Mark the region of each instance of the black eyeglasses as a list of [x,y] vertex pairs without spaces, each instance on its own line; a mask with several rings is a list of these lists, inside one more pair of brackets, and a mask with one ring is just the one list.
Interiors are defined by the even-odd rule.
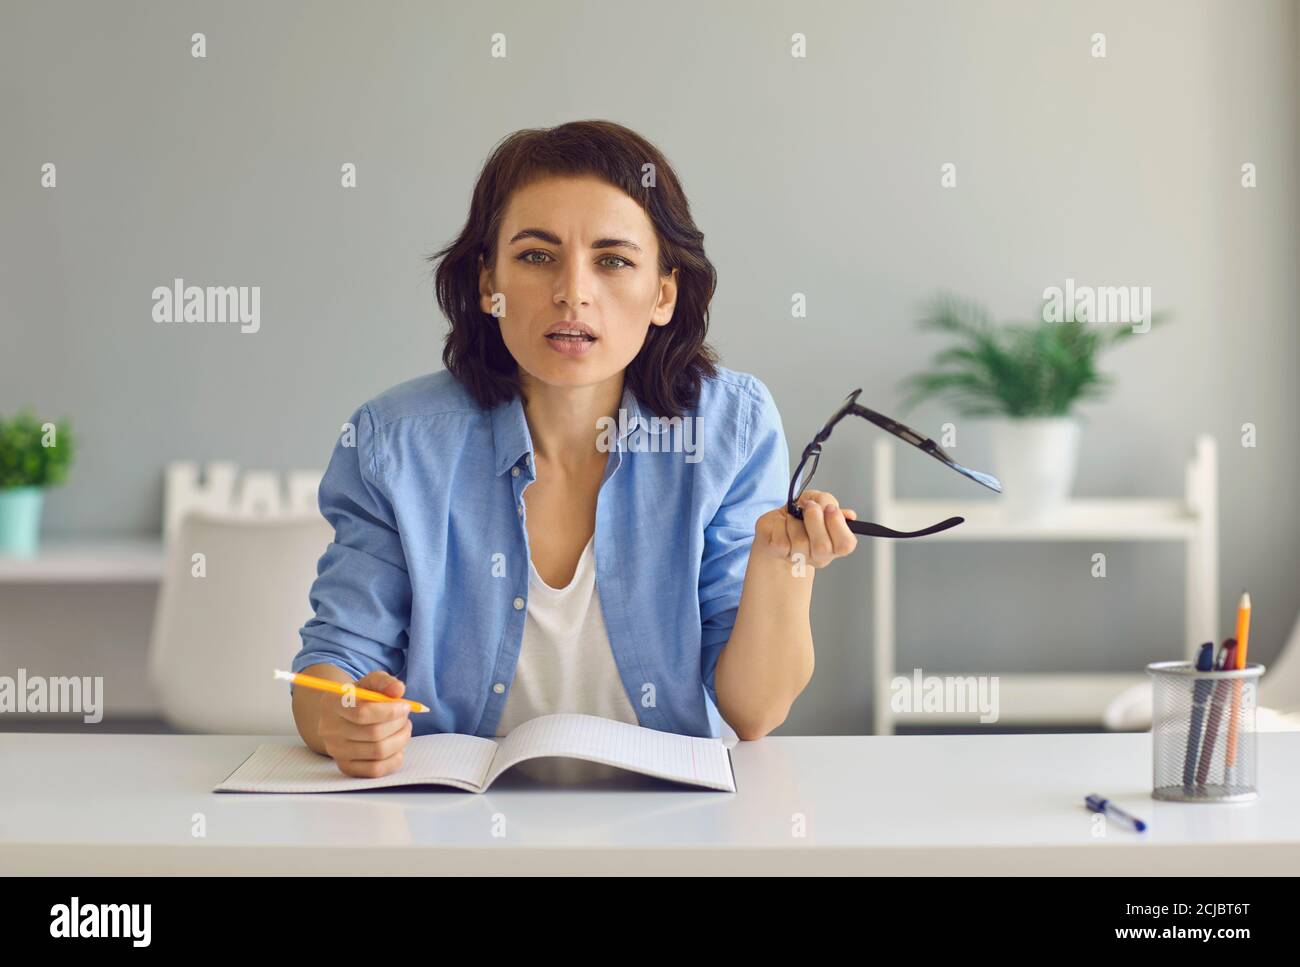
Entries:
[[[905,425],[857,403],[856,399],[863,390],[857,389],[848,396],[845,401],[806,448],[791,480],[787,509],[792,516],[802,520],[803,514],[795,502],[807,487],[817,467],[822,445],[829,437],[835,425],[846,416],[853,415],[862,417],[924,451],[965,476],[998,493],[1002,493],[1002,486],[996,477],[961,466],[932,440],[923,436]],[[930,527],[910,532],[900,532],[876,523],[865,521],[845,520],[852,533],[876,537],[907,538],[923,536],[942,531],[964,522],[963,517],[951,517]]]

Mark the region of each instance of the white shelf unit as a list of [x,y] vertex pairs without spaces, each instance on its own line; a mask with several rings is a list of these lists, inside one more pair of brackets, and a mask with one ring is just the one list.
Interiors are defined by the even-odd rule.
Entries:
[[0,584],[41,584],[160,583],[164,572],[166,545],[178,531],[183,517],[190,513],[213,514],[221,517],[252,520],[297,517],[319,518],[318,490],[323,471],[312,469],[280,473],[276,471],[245,471],[241,478],[238,465],[230,461],[211,461],[203,467],[192,461],[172,461],[165,469],[163,531],[158,537],[90,538],[41,538],[36,556],[22,557],[0,553]]
[[[894,497],[894,448],[900,444],[886,438],[875,444],[873,519],[897,530],[916,530],[951,516],[964,516],[965,523],[919,540],[929,543],[947,541],[1180,541],[1186,543],[1184,636],[1188,657],[1193,657],[1197,642],[1218,639],[1217,471],[1215,442],[1210,435],[1200,435],[1185,471],[1185,496],[1180,499],[1075,499],[1051,516],[1034,522],[1008,517],[997,498],[982,501],[900,500]],[[1108,701],[1130,686],[1147,680],[1142,671],[1123,674],[1071,673],[998,675],[999,725],[1099,725]],[[896,675],[895,552],[899,539],[873,538],[874,733],[891,735],[896,724],[978,724],[978,712],[912,712],[895,714],[890,706],[890,684]],[[968,675],[959,671],[922,670],[925,676]]]
[[42,540],[36,556],[24,557],[0,554],[0,584],[42,584],[155,583],[160,581],[163,570],[163,544],[161,539],[109,539],[90,541],[52,538]]

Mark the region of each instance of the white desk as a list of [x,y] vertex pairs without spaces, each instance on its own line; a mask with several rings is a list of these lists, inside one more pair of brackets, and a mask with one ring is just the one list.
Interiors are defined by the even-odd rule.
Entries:
[[[209,791],[263,741],[296,742],[294,737],[22,734],[0,732],[0,874],[246,873],[578,873],[1183,874],[1295,874],[1300,872],[1300,733],[1260,734],[1261,796],[1254,804],[1222,805],[1167,803],[1150,799],[1150,734],[780,737],[740,743],[733,751],[738,794],[701,791],[631,774],[624,781],[573,788],[544,785],[507,773],[482,796],[440,787],[326,795],[213,794]],[[1147,834],[1132,834],[1112,823],[1105,839],[1093,838],[1093,816],[1081,804],[1090,791],[1110,796],[1152,824]],[[191,837],[194,812],[206,816],[206,839]],[[794,836],[796,813],[804,817],[806,837]],[[506,836],[492,836],[503,819]]]

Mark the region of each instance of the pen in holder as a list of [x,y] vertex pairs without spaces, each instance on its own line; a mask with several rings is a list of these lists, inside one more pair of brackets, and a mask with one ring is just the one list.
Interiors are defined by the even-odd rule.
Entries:
[[1153,679],[1153,799],[1193,802],[1237,802],[1257,799],[1257,760],[1256,703],[1258,680],[1265,670],[1263,665],[1248,662],[1244,668],[1201,672],[1189,661],[1151,662],[1146,669]]

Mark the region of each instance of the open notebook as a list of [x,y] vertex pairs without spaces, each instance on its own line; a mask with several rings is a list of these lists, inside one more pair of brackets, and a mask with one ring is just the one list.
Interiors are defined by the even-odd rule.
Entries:
[[410,739],[400,771],[378,778],[351,777],[341,772],[333,760],[302,745],[261,744],[234,772],[214,788],[213,792],[316,793],[423,784],[449,785],[480,794],[507,768],[530,758],[557,756],[598,762],[651,776],[717,790],[736,792],[729,748],[723,740],[670,733],[585,714],[563,713],[531,718],[498,740],[457,733],[426,734]]

